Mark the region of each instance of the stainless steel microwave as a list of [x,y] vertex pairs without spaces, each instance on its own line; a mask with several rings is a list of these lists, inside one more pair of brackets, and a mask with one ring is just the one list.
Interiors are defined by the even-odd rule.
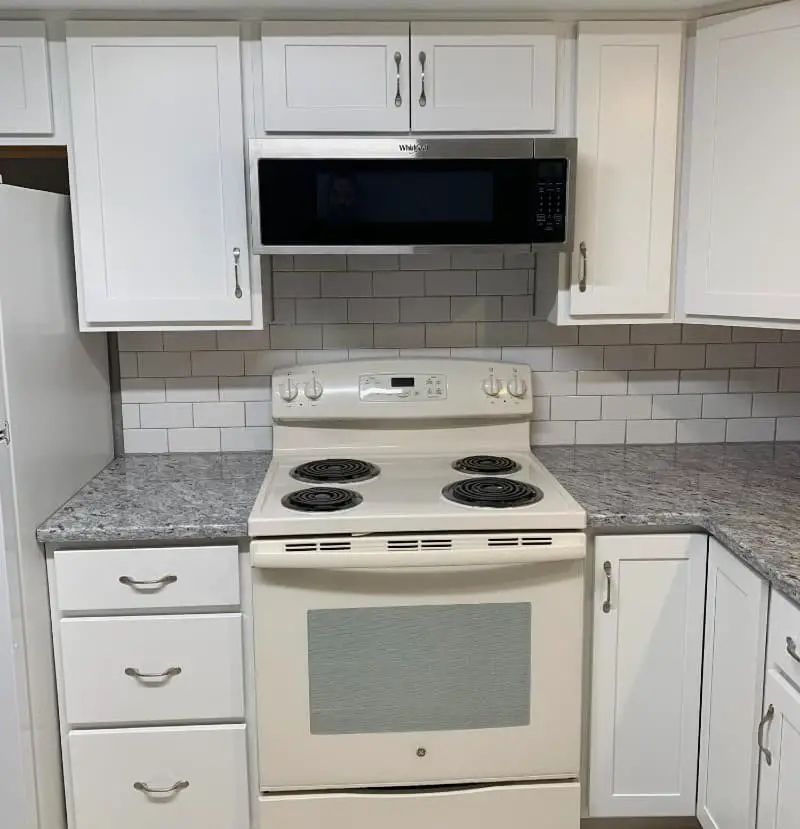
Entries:
[[401,136],[393,137],[285,137],[250,140],[250,191],[253,253],[262,254],[337,253],[409,253],[444,247],[518,245],[558,252],[572,250],[577,141],[573,138],[430,138]]

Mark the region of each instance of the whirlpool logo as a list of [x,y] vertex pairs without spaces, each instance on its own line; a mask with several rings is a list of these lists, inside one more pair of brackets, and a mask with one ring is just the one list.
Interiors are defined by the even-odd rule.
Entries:
[[429,144],[425,143],[413,144],[404,144],[399,144],[399,150],[407,152],[426,152],[430,149]]

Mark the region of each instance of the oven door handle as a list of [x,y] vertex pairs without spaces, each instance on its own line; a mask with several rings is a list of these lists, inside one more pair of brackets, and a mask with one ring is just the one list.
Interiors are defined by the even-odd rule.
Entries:
[[573,538],[568,541],[553,540],[551,544],[535,544],[528,546],[473,548],[460,549],[434,548],[412,549],[405,550],[380,548],[365,550],[354,549],[337,551],[320,549],[298,550],[286,549],[281,541],[253,541],[250,548],[252,565],[257,568],[289,569],[378,569],[489,566],[541,563],[576,560],[585,558],[585,541]]

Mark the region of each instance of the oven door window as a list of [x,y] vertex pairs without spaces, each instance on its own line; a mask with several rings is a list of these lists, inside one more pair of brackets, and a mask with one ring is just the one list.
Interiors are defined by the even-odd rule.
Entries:
[[321,735],[464,730],[526,726],[530,724],[531,666],[531,604],[525,602],[310,610],[308,614],[308,667],[311,734]]
[[261,159],[258,163],[261,244],[267,245],[433,245],[530,244],[534,237],[536,165],[531,159],[420,160],[416,159]]

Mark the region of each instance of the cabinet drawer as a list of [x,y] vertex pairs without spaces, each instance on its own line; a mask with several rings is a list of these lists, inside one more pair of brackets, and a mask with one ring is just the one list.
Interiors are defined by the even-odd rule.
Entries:
[[[249,822],[245,729],[243,725],[72,732],[68,739],[71,765],[74,829],[97,829],[102,826],[117,829],[196,829],[200,827],[216,827],[228,829],[247,829]],[[149,794],[141,785],[164,790],[181,783],[171,794]]]
[[240,599],[239,588],[238,551],[236,546],[127,549],[103,549],[56,551],[54,555],[57,600],[61,613],[92,613],[140,610],[165,611],[207,607],[238,607]]
[[181,722],[243,719],[243,675],[241,613],[163,617],[130,617],[62,620],[60,625],[66,716],[71,725]]
[[771,600],[769,622],[767,663],[769,667],[776,667],[788,677],[800,689],[800,608],[783,596],[773,590]]

